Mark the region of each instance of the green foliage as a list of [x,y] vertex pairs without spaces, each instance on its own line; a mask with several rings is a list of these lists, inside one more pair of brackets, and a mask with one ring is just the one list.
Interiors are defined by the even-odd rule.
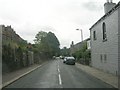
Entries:
[[15,60],[14,55],[14,51],[11,47],[9,43],[8,45],[4,45],[2,48],[2,59],[3,63],[6,63],[10,70],[14,70],[14,67],[16,67],[15,64],[14,58]]
[[70,55],[70,51],[67,47],[63,47],[63,49],[61,49],[61,55],[64,56],[69,56]]
[[[15,70],[23,67],[23,52],[26,52],[27,51],[27,47],[26,49],[27,44],[24,43],[23,45],[23,43],[19,44],[18,44],[14,42],[10,42],[8,43],[9,42],[5,43],[6,44],[2,45],[2,63],[6,64],[6,65],[9,69],[9,71],[14,71]],[[6,72],[4,70],[4,66],[3,68],[3,72]]]
[[41,31],[39,33],[38,31],[38,35],[37,33],[35,37],[36,39],[33,41],[37,44],[40,44],[42,39],[43,38],[47,36],[47,32]]
[[80,50],[81,52],[85,52],[87,48],[87,43],[85,42],[83,42],[83,46]]
[[34,45],[38,48],[39,52],[44,53],[46,56],[51,58],[52,56],[57,55],[60,53],[60,47],[59,49],[60,44],[57,38],[54,33],[50,32],[47,33],[47,32],[40,31],[36,36],[35,38],[37,39],[34,40],[36,45]]
[[86,60],[90,60],[91,56],[91,51],[89,50],[87,50],[87,43],[85,43],[87,42],[83,43],[83,47],[79,50],[74,53],[73,54],[73,55],[78,61],[81,60],[80,63],[82,60],[82,63],[86,63],[90,62]]

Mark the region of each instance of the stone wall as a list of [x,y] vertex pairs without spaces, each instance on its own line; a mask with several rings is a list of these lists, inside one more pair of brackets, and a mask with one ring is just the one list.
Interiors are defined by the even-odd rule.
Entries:
[[17,34],[16,33],[11,27],[12,26],[7,26],[5,27],[4,25],[0,25],[0,30],[2,39],[1,37],[1,39],[2,43],[1,41],[2,44],[0,44],[2,48],[0,51],[2,52],[2,60],[1,58],[2,63],[2,67],[3,73],[4,73],[16,70],[24,67],[29,66],[34,64],[34,58],[33,56],[34,54],[32,50],[28,50],[30,49],[29,44]]
[[11,42],[12,41],[18,43],[25,43],[27,42],[23,39],[17,34],[16,33],[11,26],[7,26],[1,25],[0,26],[2,30],[2,41],[4,45],[6,42],[6,41],[9,42],[7,41]]

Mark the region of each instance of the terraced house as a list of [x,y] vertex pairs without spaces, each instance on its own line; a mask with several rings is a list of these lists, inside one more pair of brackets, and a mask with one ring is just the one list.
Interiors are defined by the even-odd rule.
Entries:
[[112,0],[107,0],[107,1],[104,5],[105,15],[98,20],[90,29],[91,41],[91,63],[93,67],[100,69],[106,72],[111,73],[115,75],[118,75],[118,62],[120,62],[120,42],[119,44],[120,38],[120,2],[117,4],[113,3]]

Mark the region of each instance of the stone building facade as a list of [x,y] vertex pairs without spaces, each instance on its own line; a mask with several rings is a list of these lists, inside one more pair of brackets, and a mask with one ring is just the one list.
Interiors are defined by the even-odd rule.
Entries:
[[1,59],[2,63],[2,67],[3,73],[4,73],[14,70],[27,66],[29,66],[33,64],[34,64],[34,52],[32,50],[32,45],[27,43],[27,41],[23,39],[15,32],[11,26],[8,26],[0,25],[1,39],[1,45],[2,49],[1,50],[2,54],[1,58],[2,57]]
[[7,42],[13,42],[11,41],[18,43],[23,43],[21,42],[26,43],[28,43],[17,34],[16,33],[11,26],[0,25],[0,29],[2,32],[2,44],[5,44],[7,40]]
[[74,45],[73,41],[70,47],[70,53],[71,55],[77,51],[78,51],[83,48],[84,45],[87,44],[87,49],[91,49],[90,42],[90,38],[87,39]]

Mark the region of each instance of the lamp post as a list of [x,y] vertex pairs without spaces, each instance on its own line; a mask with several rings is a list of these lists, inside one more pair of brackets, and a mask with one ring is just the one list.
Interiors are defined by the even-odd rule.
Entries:
[[80,30],[81,32],[81,41],[83,41],[83,34],[82,29],[77,29],[75,30]]
[[[82,29],[77,29],[75,30],[81,31],[81,40],[83,46],[83,34]],[[83,59],[83,55],[81,53],[81,57],[80,62],[82,60],[85,65],[85,60]],[[81,49],[81,44],[80,47]]]

